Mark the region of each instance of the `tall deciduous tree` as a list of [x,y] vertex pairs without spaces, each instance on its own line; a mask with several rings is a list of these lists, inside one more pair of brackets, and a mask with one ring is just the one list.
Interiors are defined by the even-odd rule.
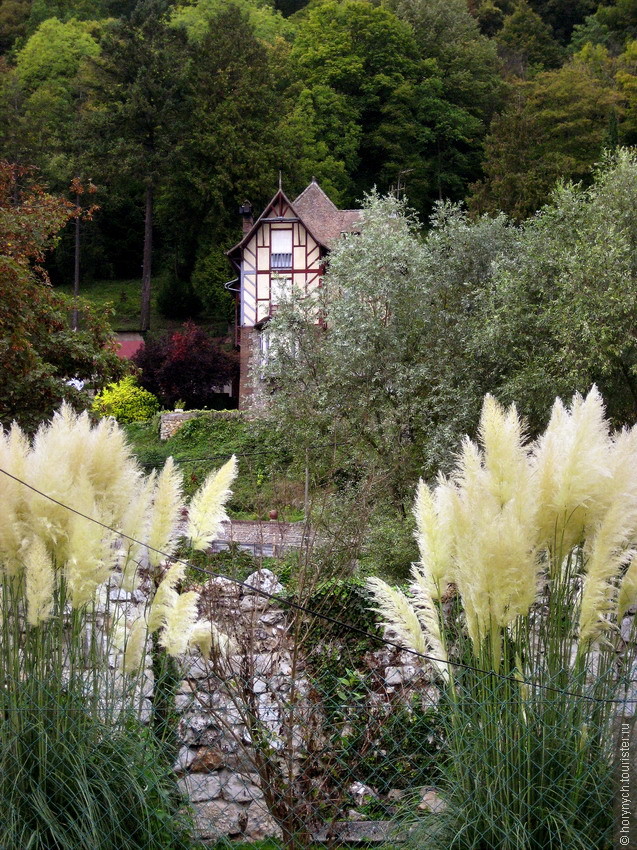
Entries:
[[344,441],[357,472],[381,477],[399,506],[419,472],[435,468],[451,436],[470,427],[483,395],[477,367],[468,356],[468,322],[480,293],[490,279],[492,262],[516,236],[503,217],[470,223],[456,207],[439,206],[426,241],[421,239],[417,223],[396,199],[373,196],[366,203],[361,234],[343,238],[331,253],[321,306],[328,328],[320,333],[312,322],[312,306],[293,298],[273,319],[269,329],[271,358],[266,371],[275,390],[268,402],[272,417],[293,438]]
[[621,149],[595,172],[594,182],[588,189],[569,184],[560,186],[544,209],[522,226],[517,250],[501,261],[493,273],[491,294],[485,304],[476,341],[490,360],[493,388],[502,399],[515,400],[534,426],[539,426],[548,403],[556,393],[566,397],[575,391],[584,392],[596,381],[607,401],[609,412],[617,425],[635,421],[637,413],[637,262],[637,158],[634,152]]
[[85,97],[89,61],[99,56],[99,25],[94,22],[71,20],[64,22],[52,17],[42,23],[17,54],[15,68],[5,79],[9,98],[4,105],[13,107],[6,117],[14,125],[6,130],[8,144],[4,144],[4,155],[24,164],[36,165],[55,191],[64,191],[72,176],[77,158],[77,132],[80,111]]

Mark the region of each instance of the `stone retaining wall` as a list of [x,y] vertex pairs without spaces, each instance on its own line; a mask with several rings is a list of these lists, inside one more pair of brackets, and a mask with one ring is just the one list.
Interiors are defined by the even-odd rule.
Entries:
[[[303,658],[295,657],[288,613],[257,591],[279,595],[284,591],[273,572],[261,569],[247,578],[244,587],[224,578],[213,578],[202,590],[202,615],[211,616],[218,628],[235,639],[235,647],[227,658],[208,661],[195,654],[182,658],[182,679],[175,699],[179,717],[179,750],[174,767],[180,788],[191,801],[199,837],[210,844],[223,837],[252,841],[281,835],[280,827],[271,815],[267,804],[268,792],[253,744],[254,729],[263,739],[260,750],[273,763],[286,759],[292,766],[287,778],[293,787],[311,760],[310,785],[298,784],[298,796],[312,801],[315,792],[317,813],[324,813],[324,800],[335,802],[332,790],[326,786],[319,759],[311,763],[313,749],[329,749],[331,732],[321,720],[323,709],[321,699],[304,673]],[[436,705],[439,694],[432,671],[415,662],[413,654],[386,646],[365,655],[369,676],[368,711],[383,705],[391,709],[392,700],[407,701],[415,694],[427,705]],[[388,837],[378,822],[367,827],[356,808],[376,799],[388,808],[406,792],[393,788],[381,800],[374,789],[360,781],[354,769],[336,802],[332,820],[314,821],[315,837],[341,835],[344,842],[358,829],[369,843]],[[134,617],[144,603],[140,590],[131,595],[115,589],[110,599]],[[443,804],[433,786],[411,789],[420,794],[419,810],[439,811]],[[144,717],[151,715],[152,673],[148,669],[143,690]],[[632,616],[623,624],[627,635]],[[634,716],[635,704],[625,714]]]
[[205,417],[226,420],[230,420],[241,418],[241,412],[232,409],[230,410],[208,411],[195,410],[189,411],[174,411],[160,414],[160,440],[166,440],[172,437],[186,421],[194,418]]
[[[271,758],[289,758],[291,741],[293,759],[317,743],[328,746],[316,721],[322,706],[308,697],[309,685],[304,673],[302,659],[294,658],[286,611],[258,593],[258,589],[277,595],[284,590],[270,570],[259,570],[247,578],[243,587],[225,578],[213,578],[202,591],[203,616],[213,613],[218,628],[238,641],[229,658],[210,663],[197,654],[184,657],[181,664],[182,680],[176,696],[176,709],[179,715],[179,752],[174,766],[180,788],[191,801],[198,836],[210,844],[222,837],[250,840],[280,836],[281,832],[266,803],[262,776],[257,768],[250,730],[256,727],[245,712],[253,710],[257,728],[270,739]],[[370,672],[378,676],[387,695],[404,689],[411,681],[422,690],[423,671],[415,666],[410,653],[384,649],[370,654]],[[133,620],[145,605],[140,590],[131,595],[115,589],[110,600]],[[352,776],[350,787],[343,790],[343,796],[362,803],[376,793]],[[144,718],[151,716],[152,676],[149,657],[144,686]],[[249,681],[252,708],[237,697],[236,681]],[[292,717],[296,726],[292,738],[288,737],[284,726]],[[350,819],[346,809],[339,813],[343,821]],[[289,709],[292,689],[295,705],[292,713]],[[357,822],[361,818],[354,812],[352,816]],[[317,831],[325,825],[316,823]]]

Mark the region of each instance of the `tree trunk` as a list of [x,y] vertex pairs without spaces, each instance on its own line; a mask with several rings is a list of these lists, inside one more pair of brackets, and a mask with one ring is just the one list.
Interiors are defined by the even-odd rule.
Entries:
[[78,331],[78,305],[80,274],[80,195],[76,193],[76,204],[77,208],[75,226],[75,245],[74,268],[74,295],[73,318],[72,324],[73,330]]
[[149,180],[146,188],[143,255],[140,328],[142,332],[148,331],[150,327],[151,301],[151,274],[152,252],[153,196],[153,185],[152,180]]

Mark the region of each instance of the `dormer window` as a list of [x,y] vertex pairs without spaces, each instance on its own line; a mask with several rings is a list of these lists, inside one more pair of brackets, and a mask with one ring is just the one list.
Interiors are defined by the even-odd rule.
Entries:
[[275,270],[292,269],[292,229],[273,229],[271,231],[271,269]]

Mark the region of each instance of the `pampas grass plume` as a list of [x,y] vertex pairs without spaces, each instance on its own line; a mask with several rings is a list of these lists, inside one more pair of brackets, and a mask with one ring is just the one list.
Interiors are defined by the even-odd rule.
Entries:
[[44,543],[40,538],[36,537],[27,549],[25,557],[25,591],[27,603],[27,622],[34,627],[50,618],[53,601],[55,575],[52,561]]
[[208,658],[213,654],[224,657],[228,657],[235,649],[232,639],[227,635],[221,632],[212,621],[198,620],[191,631],[190,644],[197,646],[200,652],[204,658]]
[[192,499],[189,508],[189,518],[187,535],[191,541],[192,549],[203,551],[208,547],[217,534],[220,523],[227,517],[223,506],[231,493],[230,486],[237,473],[237,463],[235,455],[217,471],[210,474]]
[[129,631],[126,642],[122,662],[122,672],[129,674],[135,674],[140,670],[146,651],[146,646],[148,634],[148,626],[144,616],[139,616],[133,623]]
[[608,487],[612,487],[609,460],[611,441],[602,398],[594,385],[585,399],[576,393],[568,411],[558,398],[555,403],[547,429],[538,441],[535,453],[535,474],[538,482],[540,506],[539,521],[540,542],[552,549],[559,548],[565,553],[583,540],[586,526],[594,525],[608,501]]
[[383,619],[383,624],[396,632],[402,644],[422,654],[426,654],[428,649],[419,619],[409,599],[402,592],[395,589],[378,577],[371,577],[366,580],[366,584],[373,596],[376,604],[375,609]]
[[[26,492],[24,487],[6,475],[0,475],[0,501],[2,508],[0,515],[0,554],[1,568],[9,575],[17,575],[21,569],[21,553],[24,536],[24,521],[27,511]],[[24,481],[29,446],[27,438],[17,425],[13,425],[8,433],[0,432],[0,467]]]
[[189,591],[178,596],[167,613],[165,626],[160,636],[160,643],[171,656],[177,656],[185,652],[191,637],[198,615],[199,594],[194,591]]
[[[114,560],[110,544],[111,538],[100,525],[75,513],[69,513],[67,518],[68,534],[68,543],[57,547],[57,561],[63,560],[62,553],[66,550],[65,576],[68,583],[72,606],[77,609],[93,599],[99,586],[109,578]],[[100,513],[93,498],[93,493],[90,483],[86,477],[78,476],[75,495],[75,504],[84,516],[100,520]]]
[[414,607],[425,633],[427,642],[430,648],[434,664],[446,682],[449,678],[449,671],[446,662],[448,657],[444,642],[439,613],[436,609],[429,591],[429,583],[415,565],[412,568],[412,576],[414,580],[411,589],[414,596]]
[[585,572],[580,613],[580,645],[595,641],[602,633],[612,627],[609,618],[613,611],[617,597],[617,578],[623,566],[634,558],[632,548],[637,530],[637,478],[634,473],[637,456],[637,429],[624,430],[615,436],[609,448],[609,468],[612,476],[605,479],[606,484],[604,498],[607,503],[606,510],[595,528],[589,531],[590,539],[585,548]]
[[633,553],[627,570],[620,585],[617,609],[617,622],[621,623],[626,613],[630,607],[637,603],[637,556]]
[[452,580],[451,574],[452,552],[450,485],[442,480],[433,493],[421,479],[418,486],[414,512],[417,525],[416,538],[420,553],[421,575],[423,580],[427,582],[431,598],[438,599],[443,592],[448,582]]
[[148,619],[148,628],[151,633],[155,632],[164,626],[167,620],[170,611],[174,606],[178,598],[178,594],[175,588],[178,583],[184,578],[185,568],[184,564],[176,561],[167,571],[163,579],[157,589],[151,604]]
[[181,474],[176,468],[172,457],[168,457],[157,479],[153,497],[153,503],[148,538],[148,558],[151,566],[156,567],[165,559],[163,553],[169,555],[173,554],[176,544],[178,523],[181,517],[182,503],[182,489],[183,483]]
[[121,583],[124,590],[130,591],[134,590],[137,584],[137,574],[138,562],[143,548],[142,541],[146,538],[150,516],[153,492],[155,485],[156,473],[154,469],[142,482],[135,497],[131,499],[123,516],[120,529],[126,537],[122,538],[121,548],[122,561],[121,565],[122,575]]

